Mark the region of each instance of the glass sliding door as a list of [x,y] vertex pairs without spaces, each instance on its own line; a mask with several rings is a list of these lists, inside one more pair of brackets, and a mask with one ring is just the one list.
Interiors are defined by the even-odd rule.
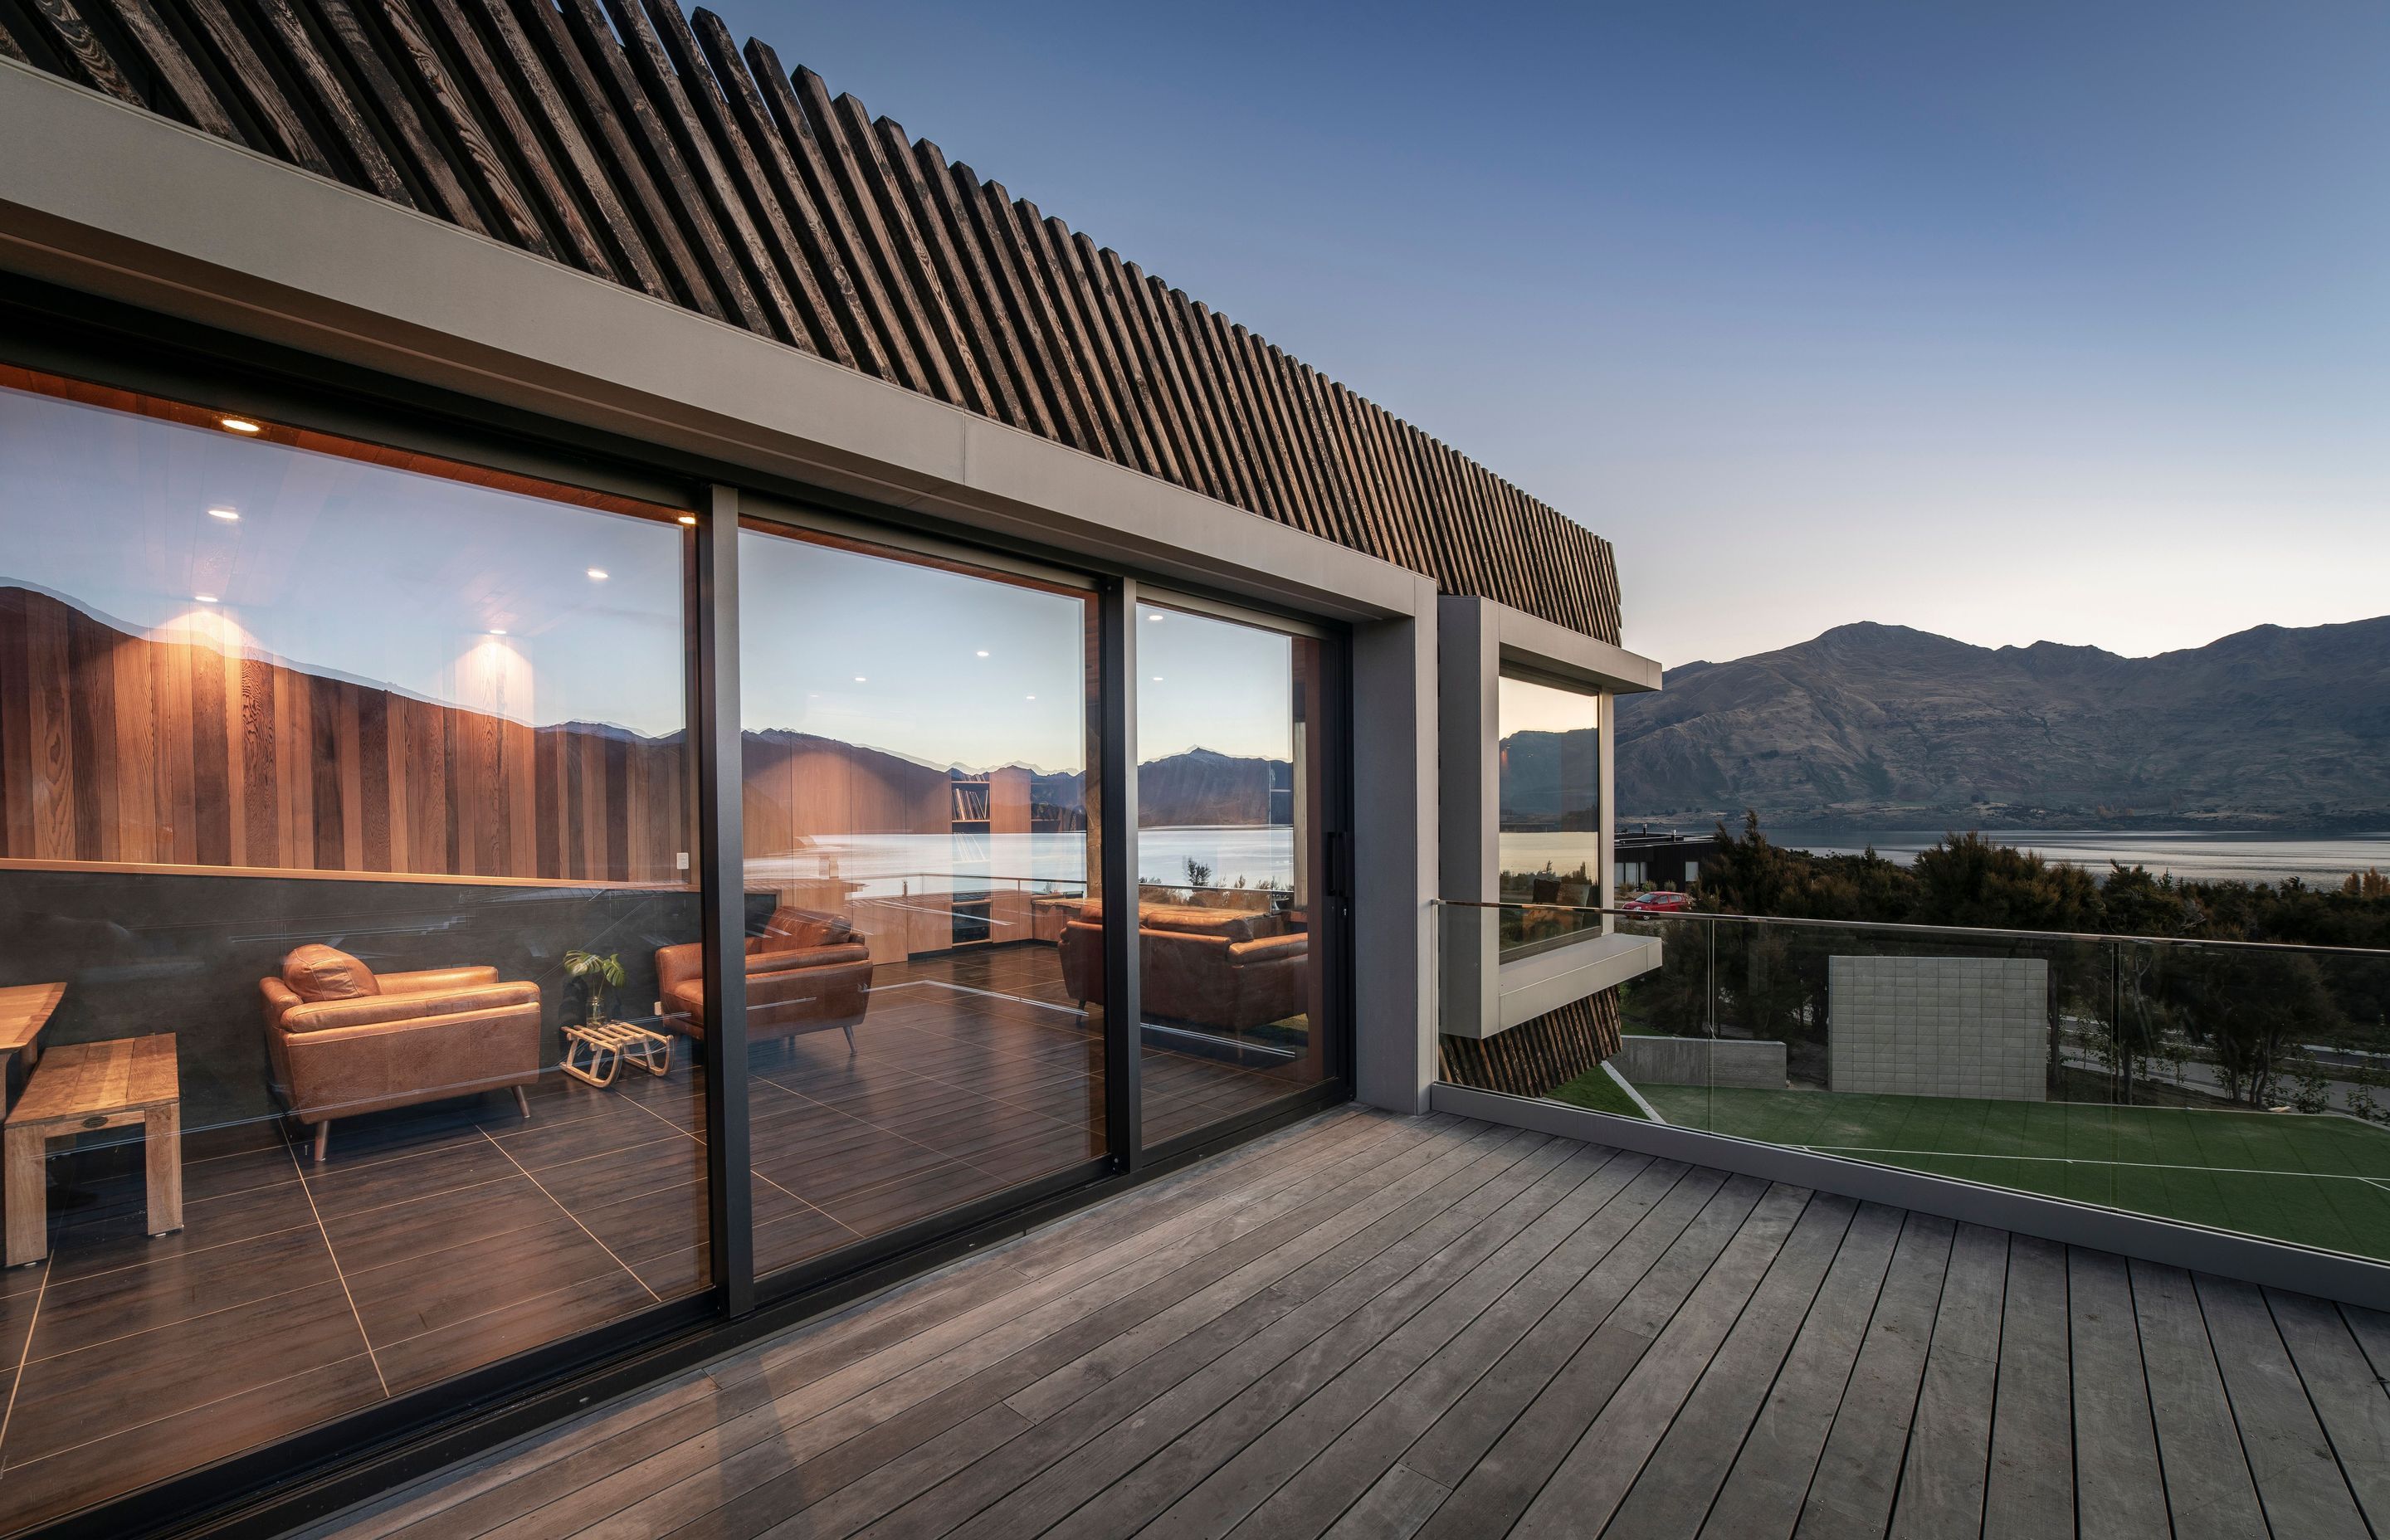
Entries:
[[0,1276],[0,1533],[120,1495],[699,1290],[707,1255],[702,1108],[691,1057],[653,1008],[670,956],[697,941],[685,593],[691,535],[676,511],[7,367],[0,370],[0,1059],[6,1059],[6,1263]]
[[1150,602],[1137,607],[1137,712],[1139,905],[1141,1139],[1149,1148],[1259,1108],[1330,1076],[1332,986],[1327,955],[1331,765],[1337,762],[1329,644],[1320,639]]
[[1106,1154],[1101,921],[1089,884],[1098,866],[1089,780],[1095,760],[1097,610],[1093,590],[752,521],[741,536],[740,609],[751,1105],[756,1267],[776,1270],[1086,1163]]

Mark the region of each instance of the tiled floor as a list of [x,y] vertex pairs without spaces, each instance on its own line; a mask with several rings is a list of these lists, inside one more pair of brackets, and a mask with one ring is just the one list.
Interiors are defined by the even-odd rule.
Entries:
[[[666,1078],[629,1070],[602,1092],[554,1074],[532,1089],[528,1120],[503,1093],[339,1123],[322,1168],[271,1122],[186,1136],[185,1228],[161,1238],[146,1236],[140,1177],[105,1156],[59,1161],[49,1259],[0,1277],[0,1533],[251,1446],[700,1287],[706,1269],[702,1083],[684,1042]],[[853,1051],[835,1031],[756,1046],[751,1120],[757,1267],[781,1268],[1090,1158],[1103,1131],[1101,1046],[1051,983],[1051,953],[973,954],[883,971]],[[1144,1061],[1149,1138],[1161,1138],[1284,1094],[1286,1080],[1149,1048]]]

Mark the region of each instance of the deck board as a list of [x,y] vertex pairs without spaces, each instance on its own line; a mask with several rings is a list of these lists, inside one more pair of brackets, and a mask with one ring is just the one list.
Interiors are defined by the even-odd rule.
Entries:
[[2376,1367],[2390,1351],[2390,1322],[2353,1308],[1758,1180],[1469,1121],[1340,1109],[435,1476],[304,1532],[315,1540],[520,1540],[568,1536],[1189,1536],[1289,1537],[1840,1535],[2363,1534],[2390,1503],[2390,1400]]

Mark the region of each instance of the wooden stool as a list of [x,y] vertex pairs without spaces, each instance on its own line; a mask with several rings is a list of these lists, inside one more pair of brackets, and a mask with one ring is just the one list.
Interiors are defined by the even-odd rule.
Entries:
[[611,1084],[627,1059],[659,1077],[669,1072],[672,1053],[670,1037],[623,1021],[601,1021],[565,1027],[566,1048],[559,1067],[569,1075],[598,1088]]
[[169,1033],[52,1047],[45,1053],[5,1125],[6,1257],[9,1267],[34,1262],[46,1255],[45,1144],[52,1138],[140,1123],[146,1137],[148,1229],[154,1235],[182,1228],[182,1178],[179,1146],[179,1084],[174,1036]]

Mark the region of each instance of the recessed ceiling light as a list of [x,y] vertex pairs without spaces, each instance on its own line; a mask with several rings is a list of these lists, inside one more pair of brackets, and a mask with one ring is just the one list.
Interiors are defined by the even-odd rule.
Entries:
[[218,597],[211,594],[195,594],[194,597],[196,601],[205,604],[215,604],[219,602]]
[[854,676],[854,682],[859,684],[867,683],[867,676]]
[[1036,699],[1036,696],[1033,694],[1024,697],[1028,700],[1033,701]]
[[503,637],[508,635],[508,631],[503,628],[492,628],[487,635],[495,637]]
[[990,655],[988,650],[984,649],[980,649],[976,652],[976,656],[980,658],[986,658]]
[[677,517],[677,522],[684,526],[695,526],[698,522],[697,517],[692,514],[684,514]]
[[1164,615],[1158,612],[1154,612],[1148,615],[1149,621],[1154,622],[1160,622],[1165,619]]
[[243,434],[255,434],[263,431],[263,425],[255,421],[245,417],[227,416],[220,418],[221,425],[227,430]]
[[211,518],[228,522],[238,522],[240,517],[237,509],[226,507],[212,507],[207,510]]
[[602,569],[593,567],[586,570],[586,576],[593,581],[607,581],[610,575],[608,571]]
[[1153,682],[1159,683],[1163,681],[1163,676],[1158,675],[1151,676]]

